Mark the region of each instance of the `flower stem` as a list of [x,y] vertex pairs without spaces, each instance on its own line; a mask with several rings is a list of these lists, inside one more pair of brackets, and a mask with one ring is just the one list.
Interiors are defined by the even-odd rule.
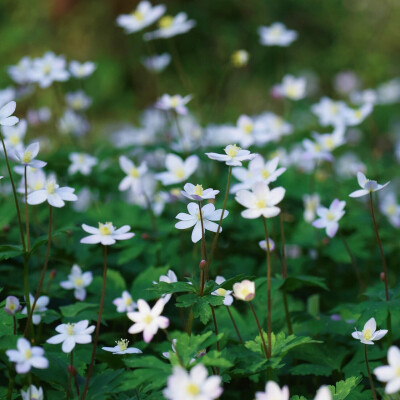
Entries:
[[100,328],[105,295],[106,286],[107,270],[107,246],[103,246],[103,258],[104,262],[103,269],[103,282],[99,310],[93,346],[92,354],[87,377],[81,400],[85,400],[88,389],[91,376],[92,375],[95,358]]
[[288,330],[288,334],[291,335],[293,334],[293,330],[291,321],[289,309],[288,305],[287,294],[285,289],[283,289],[282,293],[284,309],[285,311],[285,316]]
[[[215,330],[215,333],[217,337],[218,335],[218,329],[216,317],[214,307],[210,305],[212,313],[214,326]],[[218,339],[217,342],[217,350],[220,351],[220,345]]]
[[[202,235],[201,244],[201,259],[206,261],[207,259],[206,249],[205,234],[203,217],[202,212],[201,201],[198,201],[199,213],[200,218]],[[200,296],[204,295],[203,294],[205,282],[204,275],[204,269],[202,265],[200,268]]]
[[24,181],[25,193],[24,191],[25,197],[25,221],[26,229],[27,247],[27,251],[30,252],[30,239],[29,220],[29,211],[27,199],[27,194],[28,196],[27,189],[27,167],[25,164],[24,169]]
[[[31,309],[28,315],[27,323],[25,329],[24,334],[27,338],[30,327],[34,310],[38,299],[40,295],[42,287],[48,264],[49,257],[50,253],[51,243],[52,232],[53,216],[53,207],[49,204],[49,216],[48,237],[47,246],[45,258],[43,267],[39,281],[39,283]],[[27,277],[27,273],[24,273],[25,277]],[[28,301],[29,299],[29,293],[28,295]]]
[[179,364],[184,368],[184,364],[183,363],[176,345],[174,347],[173,341],[171,337],[166,329],[163,329],[164,332],[168,340],[171,344],[171,345],[174,349],[178,359]]
[[351,260],[352,265],[357,279],[359,283],[360,288],[361,292],[363,290],[365,286],[361,279],[360,273],[354,256],[352,253],[350,248],[342,232],[339,232],[340,236],[348,254]]
[[244,344],[240,334],[239,330],[232,314],[230,310],[229,306],[226,306],[226,308],[227,310],[233,325],[239,340],[242,345]]
[[364,344],[364,353],[366,365],[368,376],[369,381],[372,392],[373,399],[376,400],[377,400],[377,397],[371,374],[370,371],[368,359],[367,354],[367,346],[368,345]]
[[66,396],[67,400],[69,400],[70,396],[70,391],[72,378],[73,372],[73,349],[70,354],[70,368],[68,381],[67,392]]
[[13,315],[13,333],[15,336],[17,331],[16,326],[16,318],[14,314]]
[[267,313],[268,311],[267,318],[267,329],[268,349],[267,358],[271,358],[271,334],[272,330],[271,317],[271,253],[267,225],[265,216],[262,219],[263,221],[267,252],[266,262],[267,266]]
[[248,302],[254,316],[256,322],[260,337],[262,341],[265,356],[268,358],[269,358],[269,354],[265,341],[263,334],[258,318],[256,314],[253,306],[251,302]]
[[206,281],[208,281],[209,273],[209,271],[213,257],[216,247],[219,235],[222,222],[224,214],[226,207],[227,200],[229,192],[231,178],[232,172],[232,166],[229,166],[229,169],[227,183],[226,187],[224,201],[221,216],[218,225],[217,231],[214,237],[212,244],[211,250],[210,250],[208,262],[206,268],[205,277]]
[[14,386],[15,380],[15,375],[13,371],[10,367],[10,377],[8,387],[7,396],[7,400],[12,400],[12,394]]

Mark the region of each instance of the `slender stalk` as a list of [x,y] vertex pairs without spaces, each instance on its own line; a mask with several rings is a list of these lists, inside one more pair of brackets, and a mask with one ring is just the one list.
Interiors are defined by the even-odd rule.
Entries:
[[382,245],[377,225],[375,217],[373,202],[372,193],[371,191],[369,195],[370,205],[370,209],[374,227],[375,232],[380,252],[381,256],[384,275],[385,293],[386,301],[389,301],[388,278],[386,260],[384,254]]
[[367,346],[368,345],[364,344],[364,353],[366,365],[368,376],[369,381],[372,392],[373,399],[376,400],[377,400],[377,397],[371,374],[370,370],[369,365],[367,354]]
[[173,340],[166,329],[163,329],[164,332],[167,337],[167,338],[171,344],[171,345],[175,351],[175,353],[177,356],[179,364],[184,368],[184,365],[181,358],[178,350],[176,346],[174,346],[173,341]]
[[28,196],[27,189],[27,167],[25,164],[24,169],[24,183],[25,193],[24,191],[25,199],[25,221],[26,229],[27,247],[27,251],[30,252],[30,238],[29,219],[29,211],[27,199],[27,194]]
[[7,400],[12,400],[12,394],[14,386],[15,380],[15,376],[12,370],[10,368],[10,376],[7,393]]
[[[49,216],[48,237],[47,246],[45,258],[43,267],[39,281],[39,284],[35,296],[27,321],[24,334],[27,338],[29,331],[30,327],[34,310],[42,289],[43,283],[47,268],[49,259],[51,244],[52,231],[53,217],[53,207],[49,204]],[[28,297],[29,300],[29,294]]]
[[267,358],[269,358],[269,354],[265,341],[263,334],[258,318],[256,314],[253,306],[250,300],[249,302],[248,302],[254,316],[256,322],[260,337],[262,341],[264,352],[264,353]]
[[271,337],[272,328],[271,319],[271,253],[268,232],[267,225],[265,216],[262,219],[263,221],[265,236],[267,251],[266,263],[267,265],[267,313],[268,311],[267,318],[267,329],[268,349],[267,358],[271,358],[271,348],[272,350]]
[[[158,229],[156,220],[151,204],[151,202],[148,195],[143,190],[143,194],[145,198],[146,206],[151,222],[153,230],[153,233],[155,237],[155,240],[158,241]],[[160,265],[160,249],[157,249],[156,256],[157,265]]]
[[176,70],[181,81],[184,87],[188,92],[192,92],[191,87],[190,81],[187,78],[178,52],[176,48],[174,40],[169,40],[168,42],[170,46],[170,50],[172,55],[172,59]]
[[89,385],[89,384],[93,370],[94,363],[95,359],[96,351],[100,329],[102,312],[103,310],[106,286],[107,270],[107,246],[103,246],[103,258],[104,262],[103,269],[103,282],[99,310],[95,334],[91,359],[90,364],[88,369],[88,373],[83,392],[81,400],[85,400]]
[[200,296],[204,295],[203,294],[205,282],[204,275],[204,266],[202,265],[203,261],[207,261],[206,246],[205,237],[204,222],[202,212],[201,201],[198,201],[199,213],[200,220],[201,224],[202,239],[201,240],[201,258],[202,260],[200,264]]
[[182,148],[186,156],[188,153],[188,151],[186,147],[185,149],[184,136],[183,131],[180,124],[178,114],[175,112],[173,112],[174,118],[178,133],[180,142],[182,143]]
[[70,396],[70,391],[72,378],[73,372],[73,351],[71,351],[70,356],[70,368],[68,382],[67,390],[67,394],[66,396],[67,400],[69,400]]
[[[210,305],[212,313],[214,326],[216,336],[218,336],[218,329],[216,317],[214,307]],[[217,343],[217,350],[220,351],[220,345],[218,340]]]
[[359,283],[360,289],[361,290],[363,290],[365,286],[363,282],[362,281],[360,273],[354,256],[352,253],[352,252],[342,232],[339,232],[340,236],[348,254],[351,260],[352,265],[357,279]]
[[16,327],[16,319],[14,313],[13,316],[13,335],[16,335],[17,330]]
[[226,308],[227,310],[233,325],[239,340],[242,345],[244,344],[240,334],[239,330],[232,314],[230,310],[229,306],[226,306]]
[[224,214],[226,207],[227,200],[229,192],[232,172],[232,166],[229,166],[229,169],[227,183],[226,187],[224,201],[221,216],[218,225],[217,231],[213,239],[212,246],[209,255],[209,257],[206,269],[205,276],[206,281],[208,281],[209,273],[209,271],[213,257],[216,247],[218,240],[219,235]]
[[285,290],[282,291],[283,303],[285,312],[285,316],[288,330],[288,334],[291,335],[293,334],[293,330],[291,321],[289,309],[288,304],[287,295]]

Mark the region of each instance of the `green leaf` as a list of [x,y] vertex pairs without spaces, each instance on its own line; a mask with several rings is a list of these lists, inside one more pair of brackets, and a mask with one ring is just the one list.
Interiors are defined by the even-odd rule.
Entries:
[[148,290],[156,293],[158,297],[162,297],[160,296],[164,294],[169,294],[185,292],[195,292],[196,288],[191,284],[187,282],[175,282],[171,283],[163,282],[159,282],[159,283],[152,285],[154,286],[148,289]]
[[5,260],[23,255],[24,253],[21,245],[1,245],[0,248],[0,261]]
[[319,287],[328,291],[329,290],[324,281],[324,279],[316,276],[300,275],[297,276],[289,277],[284,280],[281,278],[276,277],[282,281],[280,288],[285,290],[287,292],[298,290],[299,288],[311,286]]
[[131,288],[131,293],[134,299],[138,299],[141,298],[145,300],[152,300],[160,297],[157,294],[149,290],[153,285],[153,281],[158,282],[161,275],[166,274],[169,269],[169,266],[162,267],[147,267],[143,272],[139,274],[133,282]]
[[67,318],[71,318],[77,316],[83,312],[89,309],[94,309],[98,308],[98,304],[82,302],[77,302],[75,303],[67,306],[63,306],[59,308],[63,316]]
[[324,376],[331,376],[333,370],[330,367],[321,365],[313,364],[306,364],[302,363],[304,364],[297,365],[293,367],[289,370],[292,375],[298,375],[303,376],[307,375]]
[[350,394],[358,385],[361,381],[362,379],[361,375],[356,377],[354,376],[349,378],[344,381],[340,381],[336,383],[336,387],[329,385],[328,387],[330,390],[333,396],[333,400],[343,400],[347,398]]

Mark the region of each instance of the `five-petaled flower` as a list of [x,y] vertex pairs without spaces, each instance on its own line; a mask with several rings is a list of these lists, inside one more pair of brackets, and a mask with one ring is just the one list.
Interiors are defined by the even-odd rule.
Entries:
[[96,244],[100,243],[105,246],[115,244],[119,240],[126,240],[131,238],[135,236],[134,232],[129,232],[131,228],[129,225],[125,225],[118,229],[115,228],[111,222],[106,222],[105,224],[99,223],[99,228],[92,227],[82,223],[82,229],[86,232],[91,234],[83,238],[80,242],[86,244]]
[[103,350],[110,352],[112,352],[112,354],[116,354],[120,355],[125,354],[138,354],[143,352],[139,349],[134,347],[128,347],[129,343],[129,340],[125,339],[121,339],[118,341],[116,341],[116,346],[112,347],[102,347]]
[[387,357],[389,365],[381,366],[374,369],[374,373],[379,381],[386,383],[385,389],[385,393],[390,394],[394,394],[400,390],[400,349],[396,346],[391,346],[388,351]]
[[211,153],[205,153],[210,159],[219,161],[224,162],[229,166],[241,166],[243,161],[252,160],[257,155],[252,153],[248,150],[244,150],[239,147],[235,144],[231,145],[227,145],[224,149],[225,154]]
[[80,267],[76,263],[72,267],[71,272],[68,276],[68,280],[60,282],[60,286],[67,290],[74,289],[74,295],[77,300],[83,301],[86,297],[86,287],[89,286],[93,279],[93,275],[90,271],[83,273]]
[[312,223],[313,226],[320,229],[325,228],[326,230],[326,234],[331,238],[335,236],[338,230],[339,226],[338,221],[343,217],[345,213],[344,208],[347,202],[343,201],[339,201],[338,199],[334,199],[328,209],[321,206],[317,207],[316,214],[320,217]]
[[388,330],[376,330],[376,322],[374,318],[371,318],[366,322],[362,331],[361,332],[356,330],[356,331],[352,333],[352,337],[358,340],[362,343],[372,345],[375,343],[373,342],[381,339],[387,334]]
[[358,182],[362,189],[353,192],[348,196],[353,197],[360,197],[382,189],[387,186],[390,182],[390,181],[382,185],[377,183],[377,181],[367,179],[365,175],[361,172],[357,172],[357,178]]

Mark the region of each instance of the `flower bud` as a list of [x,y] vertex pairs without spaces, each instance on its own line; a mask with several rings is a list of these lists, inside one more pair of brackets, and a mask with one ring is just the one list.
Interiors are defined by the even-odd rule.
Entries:
[[206,267],[207,263],[207,261],[205,260],[201,260],[200,264],[199,265],[200,269],[202,270]]
[[385,274],[386,273],[382,272],[381,271],[380,276],[381,281],[385,282]]
[[77,371],[75,367],[70,365],[68,365],[68,373],[73,377],[75,377],[77,375]]
[[53,268],[50,272],[50,279],[54,279],[56,277],[57,271],[54,269]]
[[251,301],[255,296],[255,283],[251,281],[247,280],[243,280],[242,282],[238,282],[233,285],[233,289],[234,295],[237,299],[245,301]]

